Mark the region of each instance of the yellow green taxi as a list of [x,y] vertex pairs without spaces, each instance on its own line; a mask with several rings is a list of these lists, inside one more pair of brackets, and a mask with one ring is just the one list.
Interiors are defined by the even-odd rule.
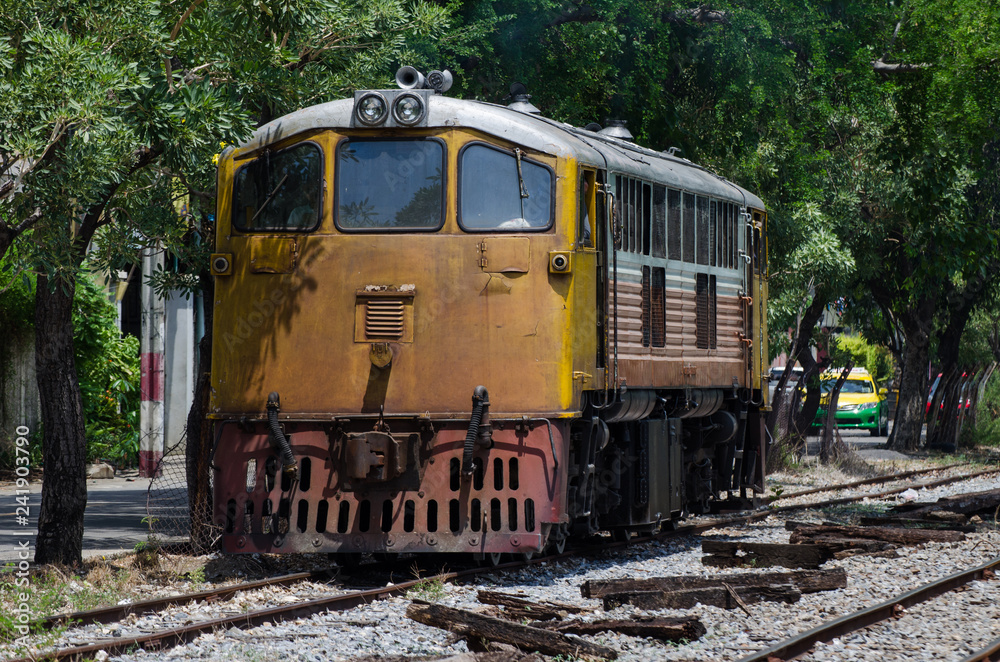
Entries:
[[[841,388],[835,415],[837,426],[841,428],[868,429],[872,436],[886,436],[888,432],[888,405],[886,400],[887,390],[878,386],[869,372],[862,368],[855,368],[851,372]],[[840,375],[841,370],[830,370],[821,375],[821,384],[822,392],[819,409],[814,420],[814,426],[823,425],[830,399],[830,394]]]

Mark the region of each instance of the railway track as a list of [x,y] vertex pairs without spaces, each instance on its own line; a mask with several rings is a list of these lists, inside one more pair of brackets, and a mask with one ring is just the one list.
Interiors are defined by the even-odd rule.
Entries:
[[[1000,566],[1000,556],[982,565],[964,570],[906,592],[880,603],[829,621],[741,659],[737,662],[775,662],[795,659],[809,652],[820,642],[827,642],[881,622],[900,616],[908,609],[965,586],[974,580],[993,579]],[[984,660],[996,652],[990,646],[966,660]],[[1000,642],[993,643],[1000,648]]]
[[[907,490],[933,487],[970,479],[1000,471],[992,469],[920,483],[910,483],[893,489],[823,501],[769,508],[744,515],[681,526],[676,529],[617,543],[604,544],[576,549],[562,554],[503,564],[493,567],[468,569],[394,584],[379,588],[351,592],[207,620],[137,636],[120,637],[82,646],[74,646],[29,657],[19,658],[14,662],[42,659],[62,660],[88,658],[101,650],[114,655],[137,649],[162,650],[190,641],[203,633],[232,628],[252,628],[262,623],[296,619],[325,611],[341,611],[396,595],[403,595],[423,582],[434,581],[448,582],[500,570],[515,570],[564,558],[604,552],[653,541],[700,533],[714,529],[759,521],[778,513],[830,506],[887,496]],[[289,575],[185,595],[52,617],[37,624],[44,628],[62,625],[82,626],[88,624],[117,622],[132,614],[148,613],[195,602],[220,603],[240,593],[270,586],[287,586],[303,581],[329,579],[328,573],[314,572]],[[900,479],[897,474],[871,479],[877,483]],[[842,484],[809,493],[846,489]],[[905,472],[909,476],[919,474]]]

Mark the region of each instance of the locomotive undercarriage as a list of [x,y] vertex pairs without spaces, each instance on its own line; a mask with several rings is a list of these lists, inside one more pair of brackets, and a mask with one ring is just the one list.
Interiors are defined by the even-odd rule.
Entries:
[[284,420],[281,425],[295,459],[294,471],[284,471],[281,450],[267,421],[228,420],[218,423],[219,441],[215,456],[215,520],[223,530],[223,549],[228,552],[435,553],[469,553],[480,556],[561,549],[568,538],[610,531],[619,539],[636,532],[653,532],[692,513],[752,507],[752,493],[761,489],[761,420],[757,409],[740,398],[720,394],[710,413],[682,405],[681,394],[656,393],[650,411],[630,409],[625,417],[646,414],[638,420],[614,420],[618,414],[587,408],[590,415],[576,420],[536,418],[494,419],[486,423],[473,448],[470,475],[462,472],[469,421],[422,418],[385,419],[360,417],[329,422]]
[[603,530],[623,539],[633,532],[648,533],[676,523],[686,515],[752,508],[758,503],[752,494],[763,491],[761,418],[758,409],[747,402],[750,398],[728,397],[721,390],[710,395],[718,401],[707,411],[682,405],[690,400],[690,393],[649,393],[657,404],[644,419],[607,422],[593,409],[589,418],[576,422],[571,431],[571,459],[567,502],[574,535],[591,535]]

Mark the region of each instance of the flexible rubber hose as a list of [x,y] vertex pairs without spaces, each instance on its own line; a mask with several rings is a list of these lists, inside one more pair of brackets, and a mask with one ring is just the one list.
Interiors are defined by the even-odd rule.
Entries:
[[279,393],[275,392],[271,392],[268,397],[267,406],[266,404],[268,423],[272,437],[279,447],[283,466],[283,471],[287,473],[297,473],[297,466],[288,441],[282,430],[278,418],[280,407]]
[[473,472],[473,468],[472,457],[483,415],[484,408],[488,403],[488,394],[486,388],[481,385],[476,387],[472,398],[473,406],[470,423],[464,443],[462,469],[462,473],[466,476],[471,476]]

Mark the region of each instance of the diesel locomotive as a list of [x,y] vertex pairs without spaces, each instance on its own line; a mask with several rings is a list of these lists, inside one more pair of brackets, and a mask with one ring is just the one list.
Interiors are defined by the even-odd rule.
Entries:
[[219,157],[216,241],[211,261],[215,290],[211,391],[213,513],[226,552],[429,553],[465,553],[488,559],[562,548],[568,538],[605,532],[619,539],[671,525],[686,514],[747,507],[763,488],[766,396],[767,217],[759,197],[682,157],[637,146],[621,122],[577,128],[542,116],[518,87],[509,106],[448,97],[449,72],[424,75],[406,66],[397,74],[398,89],[358,91],[350,98],[305,108],[264,125],[244,144],[226,149]]

